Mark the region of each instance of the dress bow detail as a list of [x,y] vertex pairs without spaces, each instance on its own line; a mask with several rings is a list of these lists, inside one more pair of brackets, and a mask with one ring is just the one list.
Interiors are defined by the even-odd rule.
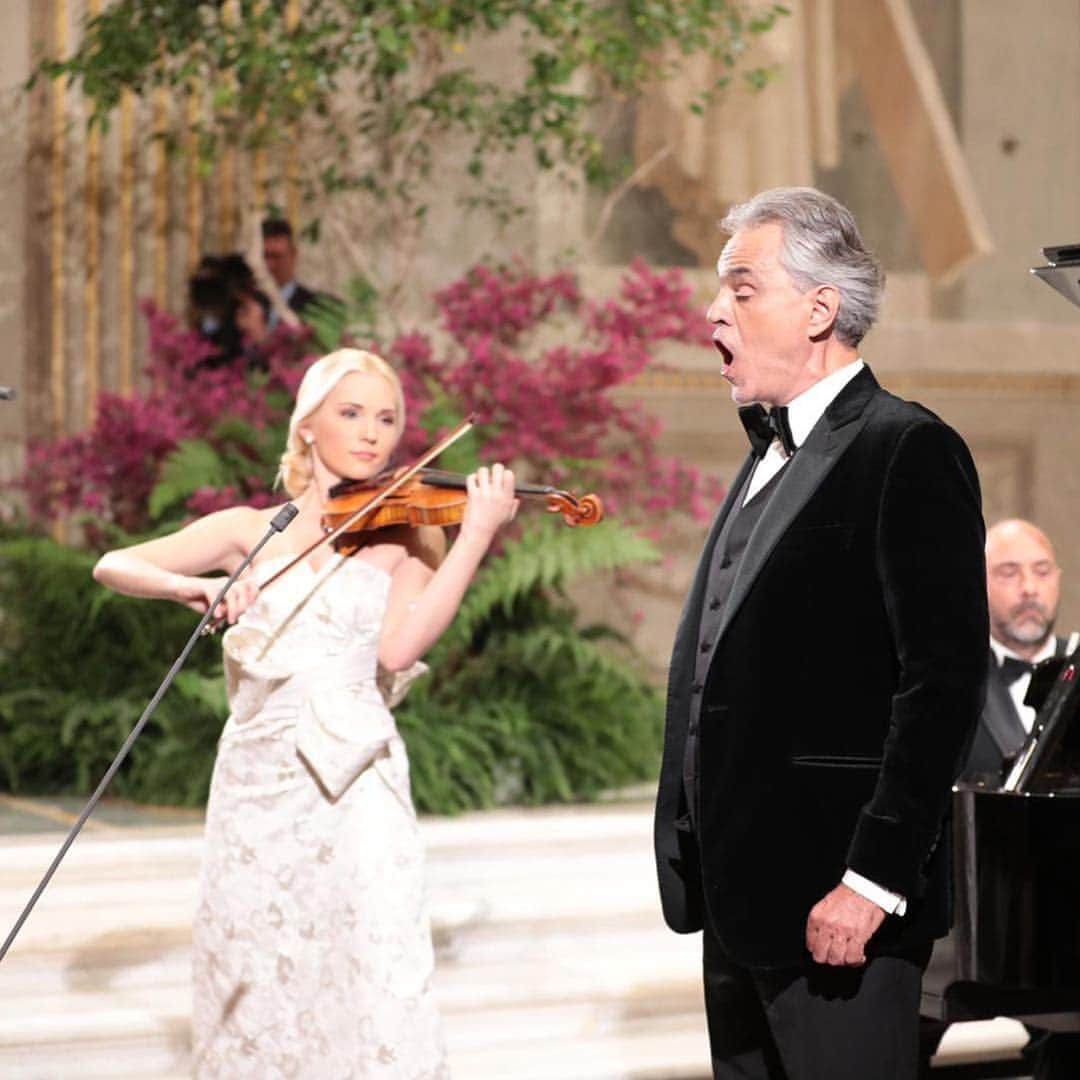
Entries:
[[330,796],[336,800],[377,759],[389,756],[391,741],[397,737],[396,727],[388,710],[375,711],[364,707],[361,694],[349,687],[334,686],[308,692],[296,721],[296,749]]
[[[296,670],[291,662],[269,656],[267,635],[253,628],[238,625],[230,629],[223,640],[227,681],[236,719],[241,724],[258,712],[264,716],[287,715],[293,716],[296,753],[332,799],[338,799],[371,764],[386,760],[381,770],[395,777],[400,770],[391,759],[400,754],[400,737],[392,715],[373,675],[365,677],[365,672],[376,666],[368,644]],[[402,695],[410,680],[425,669],[418,664],[408,672],[399,674],[392,692]]]

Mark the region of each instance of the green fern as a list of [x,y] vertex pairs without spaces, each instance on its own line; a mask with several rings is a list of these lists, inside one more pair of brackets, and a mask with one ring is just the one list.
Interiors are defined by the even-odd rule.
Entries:
[[497,609],[509,614],[518,598],[534,590],[555,588],[580,575],[612,570],[637,563],[657,560],[660,554],[652,542],[631,528],[609,521],[590,528],[567,528],[559,521],[542,518],[536,520],[519,540],[508,542],[501,556],[489,561],[465,598],[451,631],[452,642],[457,643],[471,636],[480,624]]
[[199,489],[204,487],[217,488],[225,487],[231,480],[230,471],[221,453],[204,439],[188,439],[180,442],[162,464],[158,480],[149,496],[148,511],[152,519],[159,519],[165,512],[184,502]]
[[[577,531],[541,518],[482,568],[455,624],[431,652],[432,674],[417,683],[396,714],[410,752],[414,800],[425,811],[451,813],[513,801],[531,803],[587,798],[653,775],[660,745],[661,698],[640,674],[628,648],[609,627],[581,627],[562,590],[579,574],[605,572],[656,556],[654,545],[614,523]],[[0,540],[0,784],[12,791],[85,794],[96,784],[191,630],[196,616],[179,605],[139,601],[104,590],[90,578],[94,556],[39,537]],[[218,642],[209,639],[197,646],[114,781],[113,793],[144,801],[199,805],[207,796],[217,740],[227,712]]]

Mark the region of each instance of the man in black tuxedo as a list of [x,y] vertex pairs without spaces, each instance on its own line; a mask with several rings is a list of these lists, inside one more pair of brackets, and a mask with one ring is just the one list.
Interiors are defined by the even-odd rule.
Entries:
[[1035,710],[1023,703],[1034,665],[1046,659],[1066,654],[1067,640],[1053,635],[1060,591],[1060,572],[1050,540],[1035,525],[1022,520],[1005,520],[988,529],[986,545],[987,585],[990,619],[990,638],[986,703],[965,770],[965,780],[983,778],[998,786],[1006,760],[1016,756],[1034,722]]
[[[1020,750],[1035,721],[1036,710],[1024,703],[1034,664],[1075,650],[1077,640],[1058,637],[1053,634],[1060,595],[1060,571],[1050,539],[1032,523],[1017,518],[996,523],[987,533],[986,546],[987,587],[990,621],[990,634],[986,701],[964,773],[964,780],[985,782],[994,787],[1001,786],[1006,764]],[[1035,1080],[1073,1080],[1080,1075],[1080,1033],[1052,1033],[1030,1027],[1031,1040],[1024,1052]]]
[[[263,256],[267,268],[277,285],[283,299],[290,308],[302,317],[305,308],[317,299],[319,294],[296,281],[298,253],[294,240],[292,229],[288,221],[277,218],[269,218],[262,222]],[[273,330],[277,320],[275,312],[271,311],[268,327]]]
[[857,346],[875,318],[883,282],[848,210],[816,189],[770,190],[733,209],[722,224],[731,234],[718,263],[720,288],[708,311],[721,364],[753,446],[712,526],[677,632],[670,669],[664,754],[655,821],[656,856],[665,919],[679,933],[704,929],[705,992],[714,1076],[804,1080],[886,1080],[917,1075],[919,982],[933,942],[949,928],[947,814],[951,788],[982,707],[988,630],[979,485],[968,450],[957,434],[929,411],[885,392],[859,357]]

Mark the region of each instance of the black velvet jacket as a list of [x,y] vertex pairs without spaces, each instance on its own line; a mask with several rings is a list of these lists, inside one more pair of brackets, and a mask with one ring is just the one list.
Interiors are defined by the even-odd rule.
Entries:
[[[677,632],[669,676],[665,744],[655,823],[656,856],[665,919],[677,932],[700,930],[706,917],[732,956],[748,965],[787,966],[806,960],[805,925],[811,907],[840,882],[846,867],[908,898],[908,914],[888,917],[869,945],[870,953],[895,952],[944,934],[949,925],[949,870],[944,828],[951,792],[983,703],[988,628],[980,492],[973,461],[959,436],[930,412],[885,392],[866,368],[842,390],[786,467],[739,566],[703,690],[692,688],[705,586],[715,540],[753,461],[746,461],[711,529]],[[698,723],[698,829],[687,831],[682,769],[687,727]]]

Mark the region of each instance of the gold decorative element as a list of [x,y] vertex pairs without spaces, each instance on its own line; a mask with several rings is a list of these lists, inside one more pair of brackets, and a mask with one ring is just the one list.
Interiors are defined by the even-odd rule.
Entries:
[[187,112],[188,128],[188,189],[187,193],[188,213],[188,266],[193,269],[201,254],[203,211],[203,195],[201,166],[196,128],[201,118],[202,108],[202,99],[198,86],[193,84],[189,91]]
[[[52,412],[51,421],[56,434],[65,431],[67,406],[66,389],[64,282],[65,237],[66,97],[64,82],[54,79],[52,87],[52,137],[50,183],[51,207],[50,259],[51,265],[50,299],[51,303],[50,389]],[[67,50],[67,0],[54,0],[53,21],[53,48],[56,56],[63,57]]]
[[135,183],[134,120],[135,97],[132,91],[124,90],[120,104],[119,278],[118,319],[119,362],[119,388],[121,393],[128,394],[133,390],[134,313],[135,285],[134,262],[134,187]]
[[218,247],[222,250],[230,249],[235,237],[235,220],[236,216],[235,195],[236,171],[236,152],[229,146],[224,149],[221,157],[219,191],[220,195]]
[[[226,144],[221,155],[219,175],[219,232],[217,248],[222,251],[228,250],[234,245],[236,234],[236,203],[235,194],[237,167],[236,152],[233,146]],[[222,20],[225,25],[235,25],[241,16],[237,0],[225,0],[222,11]],[[231,87],[235,81],[231,73],[225,77]]]
[[[260,217],[264,216],[266,211],[268,195],[267,188],[267,151],[265,145],[259,145],[256,149],[253,156],[253,187],[255,195],[256,210]],[[256,18],[260,17],[265,11],[265,0],[254,0],[254,7],[253,11]],[[265,109],[259,108],[256,117],[256,130],[261,130],[265,122]]]
[[[257,211],[260,215],[264,214],[267,204],[267,152],[265,147],[259,147],[254,153],[253,181]],[[263,123],[263,115],[260,111],[256,123]]]
[[154,125],[156,148],[156,164],[154,180],[153,225],[154,257],[154,284],[153,293],[155,302],[160,308],[167,304],[168,276],[168,251],[169,245],[168,226],[169,164],[166,140],[168,132],[168,94],[163,86],[156,90],[154,97],[155,112]]
[[295,234],[299,229],[300,221],[299,141],[300,137],[300,125],[293,123],[290,128],[290,137],[286,162],[286,216]]
[[[286,213],[289,222],[295,233],[299,228],[300,214],[300,189],[299,174],[300,152],[300,125],[294,122],[290,127],[290,136],[286,153]],[[287,31],[292,32],[298,28],[300,21],[300,0],[288,0],[285,14]]]
[[[93,425],[101,376],[100,323],[99,290],[100,286],[100,239],[101,207],[100,203],[101,131],[96,125],[88,131],[85,170],[85,262],[84,305],[85,315],[83,348],[85,371],[84,404],[84,421],[87,426]],[[100,14],[100,0],[88,0],[87,11],[90,18]],[[90,111],[90,103],[85,102],[86,111]]]

